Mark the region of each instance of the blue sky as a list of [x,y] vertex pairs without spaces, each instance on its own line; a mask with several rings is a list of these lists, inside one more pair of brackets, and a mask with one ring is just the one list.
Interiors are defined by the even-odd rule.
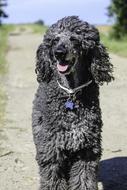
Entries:
[[9,18],[5,20],[4,21],[4,22],[9,23],[24,23],[37,21],[38,19],[42,19],[48,25],[49,25],[55,22],[59,19],[65,16],[76,15],[78,15],[80,18],[89,22],[92,24],[107,24],[111,23],[108,20],[106,7],[110,4],[110,0],[11,0],[7,1],[9,2],[8,6],[5,11],[9,14]]

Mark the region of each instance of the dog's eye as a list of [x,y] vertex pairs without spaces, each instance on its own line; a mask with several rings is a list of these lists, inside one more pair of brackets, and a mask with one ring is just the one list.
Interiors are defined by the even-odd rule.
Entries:
[[75,36],[71,36],[70,39],[70,41],[78,41],[78,40]]
[[80,43],[78,39],[76,38],[78,37],[72,36],[70,37],[70,41],[72,41],[75,47],[76,46],[80,44]]
[[60,38],[58,37],[56,37],[53,41],[53,45],[56,45],[58,42]]

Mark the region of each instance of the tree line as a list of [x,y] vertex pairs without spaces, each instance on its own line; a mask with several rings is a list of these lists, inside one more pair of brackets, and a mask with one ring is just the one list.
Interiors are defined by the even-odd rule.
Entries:
[[115,19],[115,23],[113,27],[113,37],[117,38],[118,39],[122,38],[123,36],[127,36],[127,0],[112,0],[110,6],[108,8],[108,15],[109,17],[113,17]]

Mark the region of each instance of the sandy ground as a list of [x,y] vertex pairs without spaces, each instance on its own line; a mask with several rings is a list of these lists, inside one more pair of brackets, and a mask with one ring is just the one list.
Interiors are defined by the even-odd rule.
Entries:
[[[36,78],[34,73],[35,61],[35,52],[39,43],[41,42],[42,37],[41,35],[33,34],[29,31],[20,33],[14,33],[9,36],[9,51],[7,56],[7,60],[9,65],[9,70],[5,82],[5,87],[8,99],[6,109],[6,115],[4,125],[0,127],[0,190],[37,190],[39,178],[38,177],[38,169],[35,160],[35,149],[32,137],[31,124],[31,118],[32,102],[37,85]],[[102,160],[100,164],[100,180],[103,184],[105,190],[127,190],[127,140],[127,103],[126,99],[127,93],[127,59],[119,57],[115,55],[111,55],[111,60],[115,67],[115,77],[116,79],[112,84],[101,87],[101,104],[104,124],[103,129],[103,153]]]

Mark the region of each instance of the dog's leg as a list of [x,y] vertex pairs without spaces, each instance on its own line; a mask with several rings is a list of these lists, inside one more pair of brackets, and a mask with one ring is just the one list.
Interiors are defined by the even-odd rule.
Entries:
[[[38,190],[66,190],[67,188],[67,186],[64,171],[62,170],[62,166],[60,167],[55,157],[57,153],[56,152],[56,148],[54,143],[55,141],[50,142],[52,143],[48,143],[47,138],[43,135],[46,134],[41,125],[35,125],[33,129],[34,141],[36,145],[36,154],[37,152],[36,158],[39,166],[40,176],[40,189]],[[61,163],[62,165],[62,162]]]
[[74,189],[83,190],[96,190],[98,189],[97,184],[97,173],[98,165],[98,161],[90,161],[78,160],[77,162],[73,163],[73,164],[70,171],[69,188],[69,190],[76,190]]
[[65,179],[62,175],[62,173],[63,172],[59,171],[59,166],[56,164],[49,164],[43,167],[41,165],[40,174],[40,189],[38,190],[67,190],[67,184]]

